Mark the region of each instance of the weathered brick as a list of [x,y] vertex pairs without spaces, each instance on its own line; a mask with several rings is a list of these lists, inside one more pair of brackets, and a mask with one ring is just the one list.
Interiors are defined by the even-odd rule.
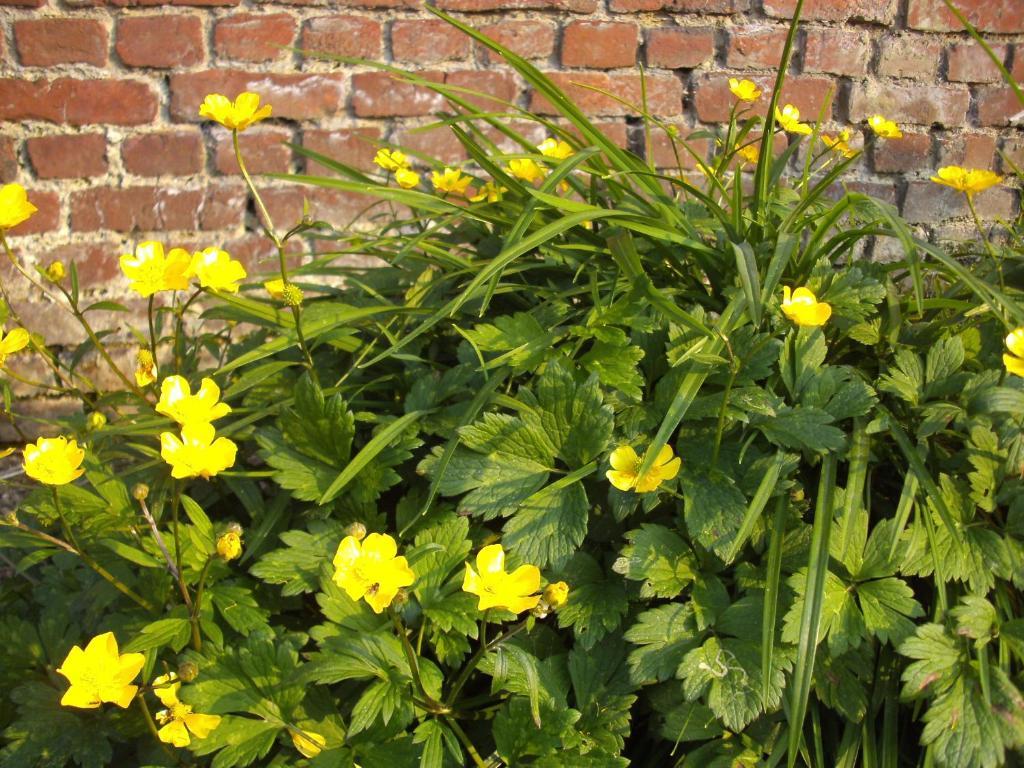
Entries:
[[947,126],[956,126],[964,124],[970,100],[970,94],[965,86],[959,85],[886,84],[874,81],[854,83],[851,93],[849,110],[851,119],[857,123],[874,114],[879,113],[901,122],[921,125],[939,124]]
[[[885,24],[891,23],[895,18],[897,7],[897,0],[805,0],[801,18],[805,21],[834,21],[861,20]],[[798,0],[764,0],[764,11],[769,16],[788,19],[792,17]]]
[[[697,159],[694,154],[698,156],[702,162],[707,162],[709,150],[711,143],[709,139],[701,139],[685,140],[686,135],[693,130],[684,126],[678,126],[680,137],[675,140],[677,146],[674,152],[672,142],[663,130],[654,130],[651,135],[651,144],[647,150],[646,156],[654,163],[655,167],[663,169],[691,171],[697,169]],[[684,141],[691,151],[687,151],[682,145]]]
[[[527,19],[519,20],[509,19],[486,25],[480,28],[483,33],[514,53],[529,59],[545,59],[553,55],[556,25],[550,22],[538,19]],[[477,49],[484,61],[488,63],[493,59],[499,59],[486,48],[478,44]]]
[[190,175],[200,172],[203,166],[203,149],[201,136],[196,131],[175,131],[173,132],[158,132],[132,136],[125,139],[121,148],[122,163],[128,173],[140,176],[153,177],[165,175],[182,176]]
[[[980,83],[997,82],[1001,80],[1001,74],[999,70],[988,56],[975,42],[951,45],[947,53],[947,80],[954,82],[963,82]],[[994,51],[1005,65],[1008,50],[1008,46],[992,46]]]
[[[55,436],[61,433],[61,428],[56,419],[67,417],[82,411],[81,401],[76,397],[63,397],[53,398],[52,397],[28,399],[18,403],[17,409],[19,430],[17,432],[7,420],[0,421],[0,441],[7,443],[21,443],[24,439],[33,440],[41,436]],[[20,2],[22,0],[0,0],[7,3]]]
[[1013,90],[1007,86],[984,86],[977,89],[977,110],[979,124],[987,126],[1004,126],[1009,124],[1009,119],[1021,112],[1024,108]]
[[[611,74],[595,72],[575,73],[552,72],[547,75],[588,114],[595,116],[609,116],[629,114],[630,110],[619,102],[605,95],[574,84],[581,83],[614,94],[628,102],[640,106],[641,100],[640,76],[632,74]],[[671,75],[648,74],[646,80],[648,109],[654,115],[669,117],[682,114],[682,87],[680,81]],[[542,96],[534,92],[531,98],[530,110],[542,114],[554,114],[558,112]]]
[[39,8],[47,4],[47,0],[0,0],[0,6],[8,6],[30,8]]
[[[441,109],[445,103],[443,97],[431,90],[397,79],[388,72],[368,72],[353,74],[351,83],[352,91],[352,102],[356,117],[420,116],[433,113]],[[439,72],[419,72],[418,75],[432,81],[444,82],[444,74]]]
[[172,74],[170,78],[170,116],[177,121],[199,121],[198,108],[207,94],[214,92],[224,94],[231,98],[244,91],[259,93],[263,102],[272,105],[274,118],[302,120],[319,118],[336,114],[344,108],[344,77],[339,74],[322,74],[300,73],[291,74],[259,73],[219,69],[190,73]]
[[115,49],[123,64],[132,67],[171,68],[190,66],[203,62],[204,46],[202,23],[198,16],[161,14],[148,16],[132,16],[120,18],[117,27],[117,40]]
[[380,23],[369,18],[349,15],[320,16],[308,20],[303,29],[301,47],[306,51],[346,57],[376,58],[380,56],[382,49],[382,29]]
[[[250,129],[239,135],[240,150],[247,169],[251,174],[270,173],[286,173],[291,169],[292,150],[283,143],[293,140],[291,131],[277,128],[259,128]],[[216,171],[221,174],[240,175],[230,135],[220,134],[215,148],[214,163]]]
[[38,209],[29,219],[10,230],[9,234],[13,236],[33,235],[56,230],[61,226],[62,210],[59,195],[55,192],[34,190],[28,187],[27,192],[28,200]]
[[438,0],[437,7],[449,11],[472,12],[483,12],[497,10],[555,10],[582,13],[592,13],[596,10],[598,5],[597,0]]
[[563,66],[602,69],[635,66],[638,46],[638,30],[636,24],[623,22],[575,21],[564,27],[561,58]]
[[609,9],[613,12],[631,13],[639,11],[655,11],[662,10],[687,13],[731,14],[747,10],[751,7],[750,0],[610,0]]
[[[976,28],[983,32],[1002,33],[1017,33],[1024,32],[1024,13],[1019,0],[958,0],[956,6]],[[929,31],[962,31],[962,25],[953,13],[947,8],[942,0],[909,0],[907,23],[911,28]]]
[[831,27],[827,28],[808,29],[806,35],[804,58],[804,70],[808,72],[818,72],[855,77],[865,75],[870,64],[872,51],[871,40],[866,31],[844,27]]
[[964,131],[955,134],[945,133],[939,135],[939,166],[954,165],[972,168],[993,168],[996,144],[996,137],[987,134]]
[[232,14],[219,20],[214,29],[214,48],[219,58],[248,62],[264,62],[290,57],[290,47],[294,44],[296,33],[295,20],[290,14],[284,13],[254,14]]
[[730,32],[727,60],[728,66],[738,68],[769,69],[778,68],[787,34],[786,28],[761,26],[738,28]]
[[881,173],[899,173],[911,171],[916,171],[931,167],[931,154],[932,142],[930,134],[904,132],[902,139],[891,139],[875,140],[872,150],[875,170]]
[[38,178],[86,178],[104,175],[107,171],[107,150],[106,139],[103,134],[60,135],[30,138],[26,140],[27,153]]
[[508,102],[515,102],[522,88],[522,84],[518,76],[507,70],[496,71],[458,70],[446,73],[444,77],[445,84],[461,90],[460,97],[484,111],[507,109]]
[[133,125],[151,122],[156,114],[158,100],[148,84],[133,80],[83,80],[70,78],[22,80],[8,78],[0,80],[0,120],[17,121],[34,119],[73,125],[96,124]]
[[879,74],[892,77],[912,78],[932,81],[937,73],[942,46],[940,42],[927,36],[913,35],[892,35],[882,39],[878,68]]
[[[831,93],[834,98],[834,83],[830,78],[816,75],[787,77],[781,96],[780,105],[791,103],[800,110],[804,119],[814,121]],[[727,121],[736,100],[729,89],[729,75],[707,74],[695,79],[695,104],[699,120],[708,123],[719,123]],[[767,109],[768,99],[773,83],[767,75],[747,75],[748,79],[758,84],[764,93],[758,101],[749,105],[743,104],[753,114],[764,115]],[[824,113],[827,120],[831,113],[831,100]]]
[[24,19],[13,22],[14,37],[21,64],[28,66],[49,66],[62,64],[79,63],[103,66],[107,63],[108,33],[103,23],[96,19],[47,18],[43,19]]
[[[911,180],[908,184],[902,211],[903,216],[912,224],[927,224],[970,215],[964,194],[945,186],[924,180]],[[987,190],[984,194],[976,196],[975,201],[978,212],[983,218],[1008,217],[1014,213],[1015,197],[1012,190],[1002,187]]]
[[[1001,163],[1003,173],[1013,173],[1013,166],[1020,168],[1024,167],[1024,138],[1011,138],[1006,139],[1001,148],[1001,152],[1012,165],[1005,162]],[[992,167],[979,164],[975,167]]]
[[50,250],[39,260],[43,265],[55,261],[60,261],[66,264],[74,262],[78,270],[80,286],[87,289],[98,286],[103,286],[121,277],[119,265],[119,256],[128,250],[120,240],[107,240],[100,242],[75,242],[62,244]]
[[303,217],[303,200],[308,202],[311,216],[315,219],[324,221],[337,226],[347,225],[354,217],[363,211],[371,201],[365,195],[334,189],[309,186],[293,185],[283,187],[272,187],[261,190],[261,194],[274,222],[281,228],[289,228],[299,223]]
[[5,183],[11,182],[17,179],[19,170],[15,140],[10,137],[0,137],[0,182]]
[[715,32],[712,28],[661,27],[648,30],[645,49],[647,65],[651,67],[674,69],[690,69],[699,67],[713,60],[715,52]]
[[122,232],[180,230],[217,230],[240,226],[243,222],[246,206],[245,187],[239,184],[213,184],[197,190],[183,190],[164,186],[96,187],[71,193],[71,229],[76,232],[107,230]]
[[391,44],[393,56],[396,61],[420,64],[430,64],[448,61],[464,61],[470,56],[471,38],[449,24],[439,19],[414,19],[396,20],[391,27]]
[[446,165],[454,165],[465,161],[468,157],[466,150],[456,136],[449,130],[442,127],[424,131],[418,131],[413,127],[398,129],[392,138],[392,143],[405,149],[420,153]]
[[[314,129],[304,130],[301,143],[306,148],[364,171],[375,169],[372,159],[379,144],[381,129],[375,125],[350,129],[318,130]],[[306,173],[318,175],[332,175],[334,172],[313,160],[305,159]]]

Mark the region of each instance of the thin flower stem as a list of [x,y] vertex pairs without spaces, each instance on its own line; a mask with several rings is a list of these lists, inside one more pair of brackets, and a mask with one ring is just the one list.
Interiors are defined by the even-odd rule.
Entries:
[[973,195],[969,193],[964,193],[976,227],[988,253],[996,266],[998,278],[1001,290],[1005,291],[1005,286],[1003,273],[1002,260],[995,252],[991,244],[984,231],[973,201]]
[[456,679],[447,700],[449,708],[453,706],[457,696],[468,681],[469,677],[482,660],[487,652],[497,647],[523,630],[527,624],[527,620],[523,620],[489,642],[481,645],[469,660]]
[[155,365],[157,356],[157,343],[154,318],[154,306],[155,294],[151,294],[148,301],[147,310],[147,316],[150,341],[150,349]]
[[395,629],[402,643],[415,687],[426,705],[426,709],[433,714],[441,714],[448,713],[448,709],[434,699],[426,691],[420,673],[416,654],[409,640],[406,630],[397,612],[389,606],[388,610]]
[[[185,346],[183,333],[184,325],[184,316],[190,306],[202,293],[202,289],[197,289],[189,297],[182,306],[175,311],[175,327],[173,345],[174,343],[175,372],[180,374],[184,364],[184,348]],[[154,352],[154,364],[156,360],[155,351]]]
[[465,732],[454,719],[449,717],[444,720],[459,740],[477,768],[487,768],[487,764],[480,755]]
[[[172,529],[175,548],[175,563],[178,574],[182,573],[182,555],[180,542],[179,525],[179,512],[181,488],[177,481],[172,480],[173,487],[172,494]],[[179,578],[185,592],[188,592],[180,578]]]
[[[192,626],[192,640],[193,648],[197,651],[201,651],[201,637],[199,629],[197,616],[198,612],[191,599],[180,568],[172,558],[154,519],[144,499],[139,498],[139,504],[152,532],[154,539],[162,553],[168,566],[168,570],[176,582],[182,595],[184,602],[190,613],[190,622]],[[204,567],[203,576],[205,578],[206,571]]]
[[145,701],[143,688],[140,688],[136,696],[143,714],[147,727],[151,734],[157,741],[163,751],[174,761],[175,765],[181,764],[176,756],[167,745],[160,737],[155,721]]

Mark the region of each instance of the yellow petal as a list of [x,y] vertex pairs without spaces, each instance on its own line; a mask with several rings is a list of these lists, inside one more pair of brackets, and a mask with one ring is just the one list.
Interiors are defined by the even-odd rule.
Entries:
[[60,701],[60,705],[88,709],[97,708],[101,706],[101,702],[91,690],[73,685],[65,692]]
[[655,468],[666,464],[671,461],[674,455],[673,449],[669,444],[665,444],[659,451],[658,455],[654,463]]
[[184,722],[180,720],[175,719],[158,730],[158,735],[161,741],[171,744],[176,747],[185,747],[191,742],[190,738]]
[[26,347],[30,341],[30,335],[24,328],[15,328],[5,335],[0,343],[0,354],[5,355],[14,353]]
[[488,574],[500,573],[504,571],[505,554],[502,545],[498,544],[493,544],[482,548],[478,553],[476,559],[476,564],[481,576],[484,577]]
[[633,472],[626,472],[611,470],[606,471],[606,477],[615,488],[621,491],[627,491],[631,490],[636,479],[636,474]]
[[462,590],[468,593],[476,595],[480,595],[482,590],[481,580],[479,576],[469,563],[466,563],[464,577],[462,586]]
[[397,553],[397,546],[395,540],[390,536],[386,534],[373,533],[368,535],[362,543],[362,555],[365,557],[375,557],[381,560],[389,560],[395,557]]
[[1006,368],[1009,373],[1024,377],[1024,359],[1007,354],[1003,354],[1003,361]]
[[521,596],[529,595],[539,590],[541,577],[540,571],[536,566],[527,564],[521,566],[510,574],[506,583],[506,587],[510,590]]
[[207,737],[211,731],[218,727],[222,718],[216,715],[198,714],[188,714],[183,717],[186,726],[196,737],[201,739]]
[[680,470],[681,466],[681,459],[677,457],[661,466],[659,474],[662,480],[670,480],[675,478]]
[[1024,327],[1016,329],[1006,336],[1005,342],[1007,349],[1014,355],[1018,357],[1024,358]]
[[122,708],[128,708],[135,697],[139,687],[132,685],[120,686],[112,685],[100,690],[100,696],[103,701],[113,703]]
[[629,445],[617,447],[612,453],[609,458],[609,462],[612,468],[620,472],[635,472],[639,461],[639,458],[635,450]]

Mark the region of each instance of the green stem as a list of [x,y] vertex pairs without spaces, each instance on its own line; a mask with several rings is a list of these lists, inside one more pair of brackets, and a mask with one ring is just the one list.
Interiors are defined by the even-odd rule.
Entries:
[[175,565],[179,578],[179,582],[183,589],[185,594],[187,594],[187,589],[184,584],[181,576],[182,572],[182,554],[180,542],[179,525],[179,512],[181,489],[180,485],[176,481],[172,480],[173,487],[172,494],[172,529],[175,548]]
[[389,612],[395,629],[401,641],[409,666],[411,675],[416,689],[427,706],[427,710],[434,714],[446,714],[450,709],[434,699],[426,692],[420,673],[416,654],[410,642],[405,628],[395,609],[389,607]]
[[527,626],[527,620],[523,620],[506,631],[488,643],[481,645],[463,668],[452,687],[447,700],[449,706],[453,706],[457,696],[468,681],[469,677],[482,660],[485,654],[521,632]]
[[966,199],[976,227],[989,255],[992,259],[996,267],[1001,290],[1005,291],[1005,286],[1003,272],[1002,260],[995,252],[989,240],[986,236],[973,201],[973,195],[969,193],[965,193]]
[[156,740],[164,752],[174,761],[175,765],[181,764],[176,756],[167,745],[160,737],[155,721],[144,699],[143,689],[140,688],[136,698],[140,705],[147,727],[151,734]]
[[717,466],[725,424],[726,414],[730,394],[738,373],[738,368],[735,362],[730,366],[730,374],[723,395],[723,399],[719,411],[716,429],[716,433],[711,464],[712,468],[717,468]]
[[157,357],[157,347],[154,316],[154,306],[155,294],[151,294],[149,298],[147,308],[147,317],[149,330],[150,344],[150,349],[155,365]]
[[487,764],[480,755],[466,733],[464,731],[453,718],[445,718],[445,721],[457,737],[477,768],[486,768]]

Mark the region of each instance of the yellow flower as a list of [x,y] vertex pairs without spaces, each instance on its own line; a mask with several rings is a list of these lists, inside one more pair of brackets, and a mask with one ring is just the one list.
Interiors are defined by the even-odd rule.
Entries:
[[221,418],[231,412],[231,408],[225,403],[219,402],[220,390],[216,383],[210,378],[204,378],[198,391],[193,396],[188,382],[183,376],[171,375],[162,382],[160,399],[154,408],[157,412],[167,416],[182,425],[196,422],[201,423],[208,423]]
[[664,481],[674,479],[680,470],[681,459],[675,456],[672,447],[666,444],[661,449],[652,467],[642,477],[638,474],[643,460],[630,445],[617,447],[608,458],[612,468],[606,472],[606,477],[613,486],[622,491],[634,491],[638,493],[646,493],[656,490]]
[[8,230],[30,218],[38,209],[28,201],[26,190],[19,183],[9,183],[0,188],[0,230]]
[[492,181],[487,181],[482,186],[477,194],[471,196],[469,199],[474,202],[478,202],[486,200],[486,202],[491,203],[497,202],[501,200],[505,191],[508,190],[504,187],[499,187]]
[[559,160],[563,160],[569,158],[575,153],[572,147],[566,142],[550,136],[537,146],[538,151],[544,156]]
[[15,328],[5,335],[1,326],[0,329],[0,367],[5,364],[7,356],[15,353],[23,349],[29,344],[30,338],[30,334],[24,328]]
[[1005,343],[1010,354],[1003,354],[1003,362],[1008,372],[1024,378],[1024,327],[1013,330],[1005,339]]
[[294,747],[304,756],[308,758],[316,757],[322,750],[326,743],[325,737],[318,733],[310,731],[301,732],[293,729],[290,733]]
[[749,102],[754,102],[761,96],[762,92],[755,83],[747,79],[739,80],[735,78],[729,78],[729,89],[738,100]]
[[82,708],[96,708],[105,702],[114,703],[123,708],[128,708],[139,687],[131,684],[145,663],[145,656],[140,653],[119,654],[117,640],[111,631],[92,638],[84,650],[74,645],[57,671],[72,683],[60,701],[61,705]]
[[938,169],[937,175],[930,178],[933,182],[947,186],[964,193],[970,197],[1000,183],[1003,177],[989,170],[973,169],[968,169],[956,166],[947,166]]
[[536,607],[541,597],[537,592],[540,585],[540,571],[535,565],[522,565],[510,574],[505,572],[505,554],[501,544],[493,544],[482,548],[477,554],[476,561],[478,572],[467,562],[462,589],[467,592],[479,596],[478,609],[482,611],[495,607],[504,608],[518,614],[523,611]]
[[354,600],[365,598],[375,613],[380,613],[392,603],[400,588],[410,586],[416,579],[404,556],[397,556],[397,546],[395,540],[387,534],[372,533],[361,541],[353,536],[346,536],[340,543],[333,561],[335,571],[332,580]]
[[87,418],[87,424],[89,429],[94,430],[102,429],[107,423],[107,418],[103,412],[99,411],[92,411]]
[[197,276],[202,287],[234,293],[239,289],[238,282],[248,276],[240,261],[235,260],[225,251],[216,247],[209,247],[200,252],[194,252],[186,274],[190,277]]
[[130,281],[129,288],[146,297],[161,291],[184,290],[188,288],[188,271],[190,260],[188,252],[181,248],[175,248],[165,255],[163,245],[156,241],[144,241],[137,246],[134,255],[126,254],[120,257],[121,270]]
[[527,158],[525,159],[515,159],[510,161],[507,168],[510,175],[521,180],[531,183],[543,179],[547,172],[544,168],[531,159]]
[[850,147],[848,143],[851,136],[849,129],[844,129],[838,136],[834,138],[824,134],[821,135],[821,139],[826,146],[848,158],[856,157],[857,152]]
[[754,165],[756,165],[759,159],[759,146],[755,144],[751,144],[741,147],[736,150],[736,154],[742,159],[743,163],[748,163]]
[[156,381],[157,377],[157,373],[155,365],[155,361],[152,354],[148,349],[140,348],[137,354],[137,366],[135,372],[135,376],[136,382],[139,387],[144,387]]
[[182,703],[178,697],[180,682],[174,673],[157,677],[153,682],[154,693],[166,709],[156,713],[156,720],[162,726],[157,733],[162,742],[169,743],[176,747],[185,747],[191,743],[190,733],[200,739],[207,737],[211,731],[219,726],[221,719],[218,715],[193,714],[191,705]]
[[790,104],[786,104],[781,111],[776,107],[775,116],[776,120],[784,131],[794,133],[808,135],[812,133],[812,128],[808,125],[799,121],[800,113],[797,107]]
[[270,105],[259,106],[260,98],[258,94],[247,92],[240,93],[234,102],[220,94],[208,94],[199,109],[199,115],[210,119],[233,131],[243,131],[251,125],[264,119],[271,115],[272,109]]
[[443,172],[434,171],[432,174],[432,183],[435,189],[440,192],[461,195],[465,195],[468,185],[472,182],[472,178],[462,174],[460,170],[446,167]]
[[390,150],[386,148],[382,148],[376,152],[374,159],[374,163],[385,170],[393,172],[410,167],[410,162],[405,154],[399,150]]
[[409,189],[413,188],[419,185],[420,181],[420,175],[414,171],[407,168],[400,168],[395,171],[395,180],[402,188]]
[[218,554],[223,560],[228,561],[238,558],[242,550],[242,544],[240,534],[232,529],[223,534],[217,539],[216,546],[216,550]]
[[45,272],[47,279],[54,283],[58,283],[63,280],[66,274],[65,268],[62,262],[58,261],[54,261],[46,268]]
[[215,439],[215,429],[210,423],[191,423],[182,427],[180,438],[172,433],[165,432],[160,435],[161,445],[161,456],[172,468],[172,477],[178,479],[196,477],[209,478],[234,465],[238,446],[232,441],[221,436]]
[[263,286],[268,293],[273,299],[280,300],[283,298],[283,292],[285,285],[283,280],[278,278],[267,281],[263,283]]
[[878,137],[885,138],[902,138],[903,134],[897,124],[893,121],[887,119],[879,114],[871,116],[868,120],[869,126]]
[[69,440],[63,436],[54,438],[41,438],[35,443],[26,445],[23,451],[25,474],[43,484],[55,486],[65,485],[72,482],[85,472],[81,467],[85,454],[74,439]]
[[559,581],[548,585],[544,590],[543,594],[543,598],[550,608],[554,609],[558,609],[567,602],[569,593],[569,587],[567,583],[563,581]]
[[788,318],[798,326],[816,327],[824,325],[832,314],[831,306],[824,302],[818,302],[813,292],[805,287],[799,287],[792,291],[789,286],[784,286],[783,290],[784,294],[781,309]]

